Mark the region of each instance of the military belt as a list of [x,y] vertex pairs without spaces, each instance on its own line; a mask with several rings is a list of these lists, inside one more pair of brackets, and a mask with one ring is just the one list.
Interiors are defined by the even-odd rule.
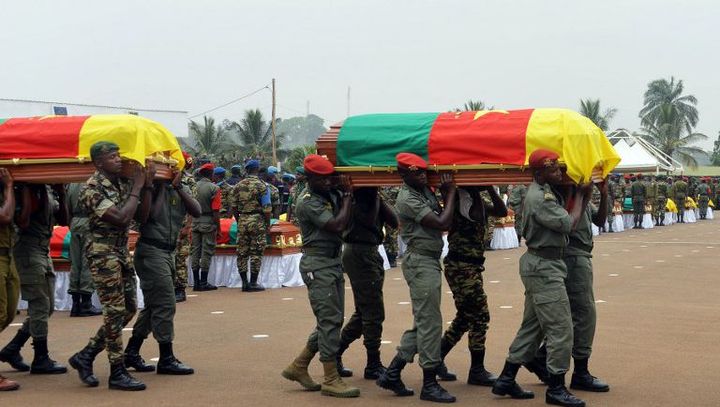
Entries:
[[8,248],[3,247],[1,248],[0,249],[0,256],[4,256],[6,257],[10,255],[10,249]]
[[429,250],[418,248],[412,248],[408,247],[407,251],[411,253],[413,253],[438,259],[440,259],[441,255],[442,255],[442,251],[437,251]]
[[157,248],[163,250],[172,252],[176,249],[176,245],[168,243],[165,241],[160,240],[146,237],[141,237],[139,240],[140,243],[146,244]]
[[564,248],[554,247],[548,247],[546,248],[542,248],[538,249],[528,248],[527,252],[533,255],[546,259],[551,260],[556,260],[564,258]]
[[17,240],[18,243],[29,244],[46,247],[49,247],[50,238],[42,238],[33,236],[25,235],[20,235]]
[[462,262],[479,266],[484,268],[485,256],[469,256],[463,255],[457,252],[450,251],[446,257],[450,261]]
[[306,255],[332,258],[336,258],[340,256],[341,251],[341,247],[303,247],[301,250],[302,253]]
[[378,247],[380,243],[368,242],[346,242],[345,244],[349,246],[353,246],[361,248],[365,248],[369,249],[372,248],[376,248]]
[[568,246],[571,247],[590,253],[591,253],[593,249],[593,245],[586,245],[576,240],[572,239],[569,242]]

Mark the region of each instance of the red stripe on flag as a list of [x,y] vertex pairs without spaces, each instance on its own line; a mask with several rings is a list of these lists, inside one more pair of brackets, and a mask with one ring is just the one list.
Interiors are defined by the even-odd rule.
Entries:
[[15,158],[28,159],[74,158],[78,155],[79,133],[84,123],[89,116],[53,116],[49,117],[15,118],[9,119],[0,125],[0,159],[11,159]]
[[429,164],[446,165],[497,164],[501,163],[508,164],[523,165],[526,157],[525,139],[527,126],[534,109],[525,110],[476,112],[453,112],[440,114],[434,124],[431,131],[428,144]]

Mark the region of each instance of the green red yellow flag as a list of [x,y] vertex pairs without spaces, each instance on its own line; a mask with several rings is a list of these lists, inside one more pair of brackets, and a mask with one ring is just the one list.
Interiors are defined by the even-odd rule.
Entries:
[[144,165],[147,158],[157,154],[167,155],[177,161],[179,169],[184,167],[184,161],[179,143],[173,134],[162,125],[149,119],[134,115],[93,115],[91,116],[53,116],[0,119],[0,160],[21,159],[90,159],[89,151],[91,146],[98,141],[110,141],[119,145],[121,156]]
[[396,153],[405,152],[415,153],[427,160],[430,165],[506,165],[525,166],[529,156],[535,149],[542,148],[554,151],[560,155],[560,161],[566,165],[568,176],[576,182],[590,182],[594,168],[601,168],[603,177],[613,170],[621,160],[601,129],[584,116],[568,109],[524,109],[434,113],[373,114],[348,117],[341,127],[337,143],[337,165],[343,167],[394,166]]

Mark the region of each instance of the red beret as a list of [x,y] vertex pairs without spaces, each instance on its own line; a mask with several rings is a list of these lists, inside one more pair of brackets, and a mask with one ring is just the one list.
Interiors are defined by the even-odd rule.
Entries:
[[427,169],[427,163],[424,159],[419,156],[415,154],[409,153],[400,153],[396,155],[397,165],[401,167],[407,168],[411,170],[423,169]]
[[559,158],[559,154],[549,150],[539,149],[532,152],[528,160],[529,166],[535,169],[541,169],[547,167],[552,166],[557,159]]
[[631,179],[631,175],[629,174],[625,174],[624,177],[625,180],[627,180]]
[[335,171],[333,164],[326,158],[322,156],[315,154],[311,154],[306,156],[303,163],[304,169],[307,173],[318,175],[332,175]]
[[183,157],[186,162],[190,160],[192,160],[192,156],[188,153],[184,151],[182,151],[182,153]]
[[214,171],[214,164],[210,163],[206,163],[200,167],[200,170],[205,170]]
[[643,175],[640,173],[639,172],[636,176],[639,178],[641,178]]

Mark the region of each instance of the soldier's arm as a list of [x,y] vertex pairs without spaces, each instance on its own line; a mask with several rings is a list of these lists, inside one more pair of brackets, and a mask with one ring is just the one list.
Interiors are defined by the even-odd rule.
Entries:
[[[494,187],[490,186],[485,188],[491,198],[492,204],[492,208],[487,212],[489,216],[492,216],[502,218],[508,215],[507,207],[497,192]],[[473,209],[477,206],[484,205],[483,201],[479,193],[476,200],[474,200]],[[472,214],[472,208],[471,211]]]
[[[121,208],[114,205],[109,207],[93,205],[88,205],[88,207],[93,208],[97,211],[103,212],[98,214],[101,220],[109,223],[115,226],[122,227],[128,227],[134,217],[139,205],[140,194],[144,185],[145,179],[145,171],[141,166],[136,166],[133,178],[133,183],[130,195]],[[101,204],[102,197],[96,202]],[[147,205],[151,204],[148,199]]]
[[594,224],[599,227],[603,227],[607,218],[608,212],[608,203],[607,205],[608,197],[608,183],[606,178],[600,185],[600,191],[601,195],[600,200],[599,207],[596,214],[595,213],[592,220]]
[[367,202],[364,203],[358,202],[357,196],[354,209],[356,213],[355,218],[360,223],[366,226],[371,226],[376,224],[381,215],[380,211],[381,205],[381,200],[379,194],[376,194],[373,200],[367,206]]
[[[425,214],[420,221],[421,225],[430,228],[444,231],[451,228],[455,206],[457,203],[457,189],[455,185],[451,174],[443,173],[441,176],[441,191],[445,204],[445,206],[439,216],[430,210]],[[428,210],[431,209],[426,206]]]
[[[183,173],[181,171],[176,174],[172,181],[171,185],[178,193],[186,209],[187,213],[194,217],[201,217],[201,207],[198,201],[194,198],[190,189],[182,184],[182,177]],[[232,196],[232,192],[230,195]]]
[[30,216],[32,212],[31,203],[31,191],[28,185],[23,185],[20,191],[18,200],[21,208],[20,212],[16,215],[15,220],[17,227],[21,229],[25,229],[29,227],[30,220]]
[[394,229],[398,228],[399,224],[397,215],[392,207],[383,199],[381,199],[380,204],[380,211],[382,216],[383,222]]
[[67,198],[63,184],[56,184],[52,186],[52,187],[58,197],[58,202],[59,206],[56,215],[56,221],[59,226],[69,226],[69,212]]
[[2,182],[4,190],[4,201],[0,207],[0,224],[9,224],[12,222],[15,208],[15,198],[13,190],[14,181],[9,171],[4,168],[0,168],[0,181]]

